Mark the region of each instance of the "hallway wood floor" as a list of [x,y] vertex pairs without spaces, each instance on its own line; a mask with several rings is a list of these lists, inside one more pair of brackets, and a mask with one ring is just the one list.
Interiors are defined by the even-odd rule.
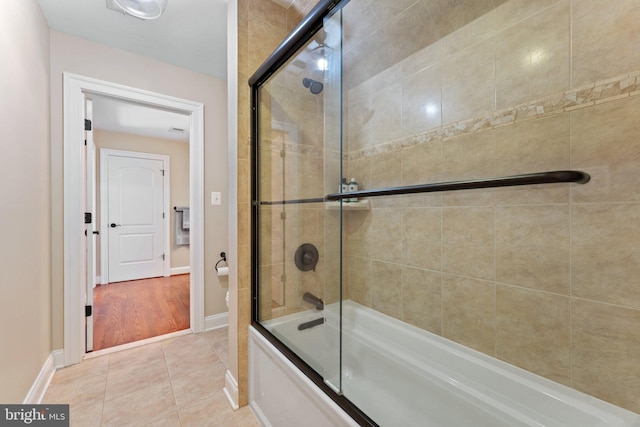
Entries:
[[95,351],[190,328],[190,297],[189,292],[190,274],[114,283],[94,287],[94,336],[93,343]]

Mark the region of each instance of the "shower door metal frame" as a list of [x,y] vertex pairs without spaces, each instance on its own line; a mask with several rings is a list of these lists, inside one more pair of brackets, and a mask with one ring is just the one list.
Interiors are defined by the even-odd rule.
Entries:
[[[251,110],[250,114],[251,136],[251,284],[252,291],[251,325],[273,345],[317,386],[361,426],[377,427],[376,423],[344,396],[335,392],[333,388],[326,384],[324,378],[262,325],[259,321],[259,218],[258,181],[260,176],[258,143],[259,139],[259,123],[260,87],[323,27],[324,19],[347,4],[350,0],[320,0],[318,3],[248,80],[251,91]],[[324,198],[316,201],[323,202]]]
[[360,425],[365,426],[377,426],[377,424],[345,397],[326,384],[323,377],[261,324],[259,320],[259,262],[260,258],[259,247],[259,210],[261,205],[281,205],[311,203],[321,203],[329,201],[338,201],[354,197],[373,197],[448,191],[560,183],[586,184],[590,178],[585,172],[572,170],[560,171],[546,171],[520,175],[474,180],[434,183],[356,191],[357,192],[332,193],[318,198],[259,202],[258,181],[260,176],[258,143],[259,139],[259,123],[260,87],[312,38],[323,27],[324,19],[347,4],[350,0],[321,0],[275,51],[267,59],[251,77],[248,82],[251,88],[251,201],[251,282],[252,290],[251,325]]

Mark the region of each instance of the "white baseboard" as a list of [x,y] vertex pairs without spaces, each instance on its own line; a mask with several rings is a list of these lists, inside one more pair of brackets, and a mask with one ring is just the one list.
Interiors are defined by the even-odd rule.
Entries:
[[[190,266],[185,266],[181,267],[178,267],[170,268],[170,276],[176,275],[189,274],[190,272]],[[96,285],[103,284],[102,281],[101,276],[96,276],[95,279],[95,283]]]
[[47,389],[55,373],[56,369],[63,366],[64,356],[63,350],[54,350],[49,355],[45,361],[35,381],[29,391],[22,404],[40,404]]
[[205,331],[208,331],[228,326],[228,312],[224,312],[226,313],[222,313],[205,317]]
[[190,273],[190,266],[184,266],[182,267],[178,267],[170,268],[170,274],[171,276],[175,275],[188,274]]
[[65,367],[64,360],[64,352],[63,348],[58,350],[54,350],[52,353],[54,358],[54,365],[56,369],[59,369]]
[[237,382],[233,376],[230,371],[227,370],[225,377],[225,383],[224,392],[233,410],[239,409],[238,400],[239,402],[239,395],[238,386]]

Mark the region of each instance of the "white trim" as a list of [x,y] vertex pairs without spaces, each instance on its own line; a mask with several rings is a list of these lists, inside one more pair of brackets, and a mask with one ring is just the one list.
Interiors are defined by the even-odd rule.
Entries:
[[97,94],[180,112],[190,116],[190,205],[191,219],[190,248],[191,283],[190,288],[190,326],[195,333],[204,331],[204,122],[204,104],[73,74],[63,73],[63,121],[64,137],[63,152],[64,208],[64,366],[80,363],[85,353],[85,329],[84,325],[85,283],[84,225],[83,216],[84,211],[82,166],[83,162],[84,120],[83,107],[85,94]]
[[205,303],[204,290],[205,277],[204,272],[204,163],[204,107],[203,103],[198,103],[191,115],[190,128],[190,253],[191,279],[190,300],[191,306],[190,326],[194,333],[204,332]]
[[[184,266],[182,267],[174,267],[170,268],[170,276],[188,274],[190,273],[190,266]],[[95,284],[101,284],[101,276],[96,276],[95,280]]]
[[265,427],[273,427],[273,426],[269,420],[267,415],[264,412],[260,406],[252,402],[249,402],[249,407],[258,421],[260,425],[264,426]]
[[185,266],[181,267],[176,267],[170,268],[170,274],[171,276],[176,275],[189,274],[191,269],[190,270],[190,266]]
[[[229,0],[227,7],[228,16],[227,25],[227,105],[228,117],[227,121],[228,143],[228,227],[227,264],[229,268],[228,285],[228,293],[230,302],[228,306],[229,338],[229,370],[228,375],[238,375],[239,350],[238,345],[238,309],[237,304],[238,274],[237,270],[238,248],[238,176],[238,152],[247,148],[247,141],[238,141],[238,90],[248,90],[246,87],[239,89],[238,68],[238,0]],[[231,389],[224,388],[233,407],[238,401],[237,382],[233,399],[229,396]]]
[[40,371],[23,402],[23,404],[40,404],[53,377],[57,368],[61,366],[63,353],[62,350],[54,350],[49,355],[45,361]]
[[[89,126],[89,129],[85,133],[85,155],[83,165],[85,180],[85,213],[92,215],[91,221],[85,227],[86,272],[85,283],[86,301],[93,301],[94,290],[96,286],[95,279],[97,268],[97,242],[94,233],[97,230],[95,226],[97,216],[96,212],[97,202],[96,173],[97,169],[96,154],[96,148],[93,131],[93,126]],[[94,319],[93,314],[85,317],[86,337],[86,348],[88,352],[93,349],[94,330],[93,325]],[[89,99],[85,99],[85,119],[93,124],[93,100]]]
[[193,332],[189,329],[184,329],[186,330],[178,331],[141,340],[128,343],[91,352],[84,355],[83,359],[86,360],[105,355],[135,348],[145,345],[162,341],[190,334]]
[[[169,218],[170,206],[170,156],[162,154],[146,153],[112,149],[108,148],[99,148],[100,175],[99,180],[101,189],[108,188],[109,173],[108,160],[109,156],[156,160],[162,161],[164,173],[163,186],[163,204],[162,209],[165,214],[163,230],[163,252],[165,255],[163,262],[163,276],[167,278],[170,274],[170,222]],[[109,228],[108,224],[109,210],[109,196],[108,191],[100,191],[100,198],[100,236],[101,234],[100,244],[102,284],[109,284]]]
[[209,331],[229,326],[228,325],[228,312],[224,312],[219,314],[207,316],[205,319],[205,331]]
[[54,350],[52,353],[54,357],[54,364],[56,369],[62,368],[65,366],[64,363],[64,353],[63,349],[57,349],[59,350]]
[[238,384],[237,382],[229,370],[226,371],[225,378],[225,386],[223,390],[233,410],[239,409],[239,403],[238,405],[239,397]]

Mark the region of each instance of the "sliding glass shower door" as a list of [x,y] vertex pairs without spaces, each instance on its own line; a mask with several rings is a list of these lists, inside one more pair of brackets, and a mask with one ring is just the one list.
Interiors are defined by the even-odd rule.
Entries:
[[340,361],[341,231],[340,202],[330,206],[324,203],[324,195],[336,188],[340,171],[340,118],[338,113],[333,122],[325,113],[325,103],[340,103],[340,77],[328,79],[333,70],[340,70],[340,64],[333,62],[334,48],[328,44],[333,40],[340,41],[339,34],[333,37],[326,27],[307,42],[261,85],[255,94],[259,111],[257,122],[257,140],[254,145],[254,166],[257,177],[254,213],[254,239],[258,250],[254,256],[257,262],[256,317],[260,324],[322,377],[333,390],[340,392]]

